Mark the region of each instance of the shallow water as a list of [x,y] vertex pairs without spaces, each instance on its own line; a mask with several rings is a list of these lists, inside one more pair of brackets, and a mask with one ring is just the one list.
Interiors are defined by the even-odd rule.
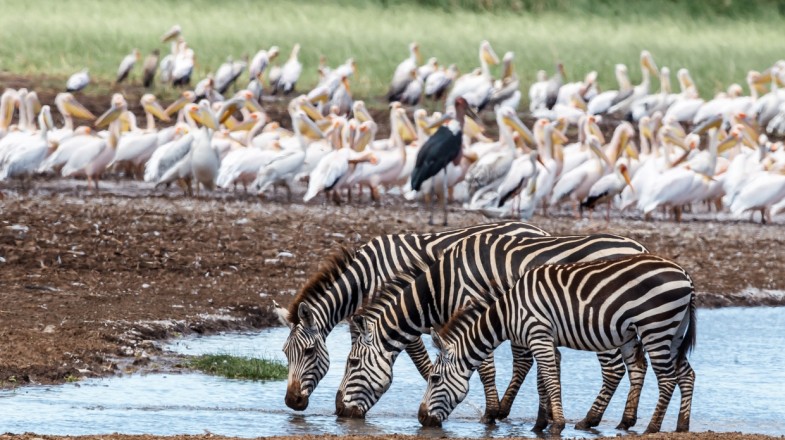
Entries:
[[[91,380],[56,386],[25,387],[12,391],[0,391],[0,432],[74,435],[114,433],[164,435],[205,432],[244,437],[322,433],[347,434],[380,434],[395,433],[458,437],[536,436],[530,432],[537,406],[533,371],[527,379],[509,419],[489,428],[477,422],[485,404],[478,376],[473,376],[470,394],[441,429],[422,429],[415,416],[425,385],[404,353],[395,366],[395,379],[389,391],[368,414],[366,420],[339,421],[332,415],[336,389],[342,374],[349,341],[347,328],[340,325],[327,340],[332,362],[331,369],[312,396],[309,408],[300,414],[284,406],[285,381],[260,382],[229,380],[202,374],[150,374]],[[785,348],[785,308],[730,308],[698,311],[698,345],[690,360],[697,374],[691,427],[693,431],[739,431],[747,433],[782,434],[785,430]],[[275,328],[252,334],[230,334],[175,341],[169,348],[183,354],[224,353],[284,359],[280,349],[289,329]],[[573,423],[583,417],[601,386],[599,367],[594,354],[563,349],[562,382],[566,417]],[[621,417],[628,387],[625,379],[614,398],[601,425],[592,433],[566,428],[563,436],[589,437],[618,434],[614,427]],[[645,386],[635,432],[643,432],[656,402],[656,380],[650,369]],[[499,384],[506,384],[509,377],[510,349],[506,343],[496,353]],[[662,430],[674,431],[679,398],[675,393]]]

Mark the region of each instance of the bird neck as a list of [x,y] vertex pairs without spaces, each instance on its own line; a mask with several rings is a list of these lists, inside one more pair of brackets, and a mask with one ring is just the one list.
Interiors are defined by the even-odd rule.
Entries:
[[145,110],[146,118],[146,129],[148,132],[152,132],[156,130],[154,116],[149,111]]

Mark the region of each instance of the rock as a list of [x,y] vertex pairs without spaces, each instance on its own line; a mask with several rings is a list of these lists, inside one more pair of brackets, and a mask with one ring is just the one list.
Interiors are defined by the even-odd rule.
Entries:
[[48,325],[43,329],[43,333],[50,334],[54,333],[55,331],[55,326],[51,324],[49,325]]
[[286,251],[282,251],[277,254],[277,258],[292,258],[295,256],[291,253]]

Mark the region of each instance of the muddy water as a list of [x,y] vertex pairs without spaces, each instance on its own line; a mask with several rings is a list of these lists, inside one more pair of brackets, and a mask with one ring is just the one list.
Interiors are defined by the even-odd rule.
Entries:
[[[398,433],[458,437],[535,436],[530,432],[536,407],[533,375],[528,378],[508,420],[491,427],[477,423],[483,407],[482,388],[475,374],[468,400],[461,404],[441,429],[422,430],[416,419],[416,411],[425,385],[404,353],[396,364],[395,380],[390,390],[369,413],[366,421],[341,421],[332,416],[335,391],[341,375],[348,346],[348,331],[340,325],[327,341],[332,360],[330,371],[312,396],[310,407],[303,414],[290,411],[283,403],[285,381],[263,383],[222,379],[201,374],[150,374],[95,380],[50,387],[30,387],[0,392],[0,432],[54,434],[148,433],[161,435],[209,432],[243,437],[315,433],[360,434]],[[735,431],[750,433],[782,434],[785,430],[785,349],[785,309],[768,308],[699,310],[698,346],[691,359],[697,375],[692,422],[692,430]],[[185,354],[221,353],[282,358],[280,348],[288,333],[287,329],[270,329],[257,334],[233,334],[181,340],[171,345],[172,350]],[[563,394],[567,419],[575,422],[584,415],[600,386],[599,367],[594,354],[564,349],[563,354]],[[609,408],[604,421],[594,432],[565,429],[564,436],[587,437],[616,434],[615,425],[621,417],[627,386],[623,383]],[[644,390],[636,433],[644,430],[656,401],[656,380],[650,370]],[[500,385],[509,379],[509,347],[505,343],[497,352]],[[663,427],[666,431],[674,430],[678,399],[674,397]]]

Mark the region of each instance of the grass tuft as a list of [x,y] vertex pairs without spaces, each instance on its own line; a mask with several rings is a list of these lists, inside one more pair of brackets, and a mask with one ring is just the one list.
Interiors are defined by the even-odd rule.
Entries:
[[288,373],[287,366],[278,361],[272,360],[233,356],[225,354],[209,354],[195,357],[189,362],[189,366],[206,373],[225,377],[230,379],[269,380],[281,380],[286,378]]

